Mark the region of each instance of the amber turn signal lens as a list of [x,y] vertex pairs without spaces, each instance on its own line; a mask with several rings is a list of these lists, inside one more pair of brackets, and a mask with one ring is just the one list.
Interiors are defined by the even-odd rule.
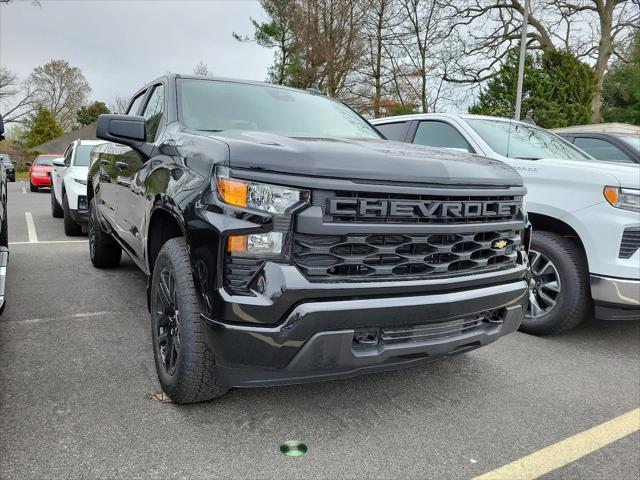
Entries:
[[219,194],[223,201],[229,204],[243,207],[247,207],[247,200],[248,184],[243,182],[222,178],[217,178],[217,186]]
[[618,204],[619,194],[619,188],[615,187],[607,186],[604,189],[604,195],[607,200],[610,204],[614,206]]
[[244,235],[240,236],[232,236],[228,237],[227,244],[227,248],[228,252],[233,253],[241,254],[247,252],[247,236]]

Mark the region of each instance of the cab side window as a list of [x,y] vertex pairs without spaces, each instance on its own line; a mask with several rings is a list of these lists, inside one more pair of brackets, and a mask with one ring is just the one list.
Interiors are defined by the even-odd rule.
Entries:
[[386,138],[390,140],[403,142],[406,136],[408,127],[408,122],[395,122],[391,123],[376,125],[375,127],[379,132],[383,134]]
[[588,153],[598,160],[611,161],[623,161],[632,163],[631,159],[621,150],[616,146],[602,139],[587,137],[576,137],[574,140],[574,145]]
[[139,110],[142,103],[145,97],[145,95],[146,91],[141,93],[131,102],[126,114],[129,115],[138,115]]
[[154,142],[157,137],[158,131],[162,121],[164,108],[164,85],[160,84],[155,86],[142,115],[145,119],[147,139],[148,142]]
[[443,148],[452,148],[463,149],[469,152],[473,151],[468,143],[462,135],[454,127],[447,123],[440,121],[433,121],[421,121],[416,132],[413,143],[427,146]]
[[73,146],[74,145],[70,145],[65,153],[64,158],[64,162],[67,167],[70,167],[73,154],[74,149]]

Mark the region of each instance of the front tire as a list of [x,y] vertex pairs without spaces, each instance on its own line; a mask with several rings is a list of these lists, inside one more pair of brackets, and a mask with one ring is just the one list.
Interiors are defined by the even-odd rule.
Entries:
[[90,256],[92,263],[96,268],[113,268],[118,266],[120,262],[122,254],[122,249],[109,235],[102,230],[98,221],[95,198],[92,198],[89,207],[89,215],[88,228]]
[[52,217],[57,218],[61,218],[64,216],[64,212],[62,208],[55,197],[54,189],[52,187],[51,190],[51,211]]
[[30,191],[33,192],[38,192],[38,187],[34,186],[30,181]]
[[548,335],[567,331],[577,326],[592,313],[592,300],[590,295],[587,263],[581,248],[572,240],[554,232],[542,231],[534,231],[529,255],[532,274],[529,308],[519,330],[536,335]]
[[68,202],[68,198],[65,193],[63,196],[63,205],[64,227],[64,231],[67,236],[79,236],[82,232],[82,226],[76,222],[72,217],[70,211]]
[[195,286],[189,257],[185,240],[181,238],[172,238],[165,243],[159,253],[154,266],[151,289],[152,337],[157,374],[162,388],[176,403],[185,404],[206,401],[224,395],[229,389],[216,383],[214,353],[206,346],[203,336],[203,331],[206,326],[200,317],[200,309],[199,296]]

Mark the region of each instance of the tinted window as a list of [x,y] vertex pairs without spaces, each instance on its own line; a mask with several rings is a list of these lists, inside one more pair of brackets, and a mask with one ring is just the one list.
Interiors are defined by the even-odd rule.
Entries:
[[157,85],[154,89],[151,95],[143,113],[144,119],[145,117],[147,140],[149,142],[154,142],[156,138],[162,119],[164,106],[164,85]]
[[128,115],[138,115],[139,110],[142,102],[145,96],[145,92],[143,92],[134,99],[129,108],[127,112]]
[[468,123],[489,146],[496,153],[508,158],[531,159],[539,159],[543,158],[552,159],[585,160],[594,160],[558,136],[540,128],[507,121],[480,119],[468,119]]
[[640,135],[616,135],[622,140],[633,148],[640,153]]
[[391,123],[376,125],[376,129],[382,133],[387,139],[397,141],[404,141],[406,135],[408,122],[394,122],[396,123]]
[[381,138],[376,130],[346,105],[322,95],[301,91],[259,84],[248,84],[208,80],[182,79],[179,83],[180,120],[188,128],[205,131],[247,130],[278,133],[291,136],[359,138]]
[[53,165],[53,160],[62,156],[58,155],[41,155],[36,158],[34,162],[34,165],[38,165],[51,166]]
[[629,157],[617,147],[605,140],[596,138],[582,137],[578,137],[573,140],[575,145],[585,151],[598,160],[615,161],[623,161],[630,162]]
[[460,133],[452,125],[439,121],[422,121],[419,125],[413,143],[434,147],[455,148],[463,149],[466,151],[471,151],[468,143]]
[[95,145],[80,145],[76,147],[74,162],[74,166],[89,166],[90,160],[90,154]]
[[64,162],[66,166],[70,166],[71,164],[71,160],[73,153],[73,146],[70,146],[65,153],[64,158]]

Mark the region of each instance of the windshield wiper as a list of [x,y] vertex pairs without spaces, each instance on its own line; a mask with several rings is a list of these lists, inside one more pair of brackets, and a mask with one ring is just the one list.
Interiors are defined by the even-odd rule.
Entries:
[[512,157],[516,159],[533,160],[539,160],[543,157]]

